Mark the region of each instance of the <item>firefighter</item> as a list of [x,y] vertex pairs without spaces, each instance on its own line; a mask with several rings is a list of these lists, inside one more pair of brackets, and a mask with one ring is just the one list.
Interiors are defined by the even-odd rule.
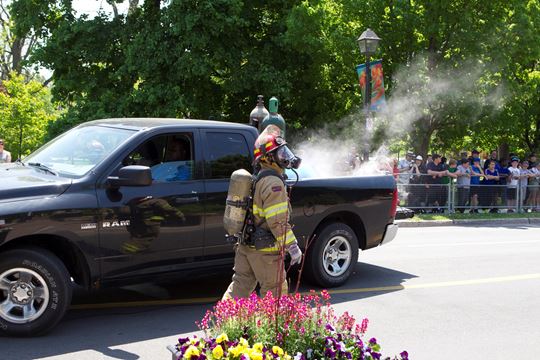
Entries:
[[301,263],[302,254],[289,222],[290,206],[283,175],[285,168],[298,168],[301,160],[290,151],[283,139],[265,131],[255,141],[255,170],[253,192],[253,205],[247,219],[251,216],[254,229],[250,236],[243,237],[236,245],[234,272],[231,283],[223,296],[223,299],[248,297],[255,289],[258,282],[262,297],[270,290],[274,296],[287,294],[287,282],[285,278],[284,257],[286,251],[290,256],[292,265]]

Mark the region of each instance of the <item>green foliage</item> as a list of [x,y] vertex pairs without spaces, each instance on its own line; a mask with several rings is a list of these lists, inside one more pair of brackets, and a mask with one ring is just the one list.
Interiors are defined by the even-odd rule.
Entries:
[[383,39],[377,56],[383,59],[387,97],[395,108],[378,119],[379,129],[375,132],[374,145],[385,142],[403,151],[411,147],[420,155],[432,151],[455,153],[472,147],[493,148],[502,143],[521,152],[540,149],[540,100],[538,82],[540,51],[540,2],[536,0],[485,1],[475,0],[430,1],[358,0],[199,0],[143,1],[127,14],[111,16],[99,13],[96,18],[74,17],[70,0],[14,0],[12,7],[17,33],[39,33],[44,45],[34,53],[33,61],[54,70],[53,97],[68,109],[61,119],[50,127],[49,134],[53,135],[81,122],[104,117],[189,117],[245,122],[258,94],[275,95],[283,102],[280,109],[294,135],[325,125],[334,135],[363,129],[362,113],[357,110],[361,103],[354,65],[364,61],[354,40],[369,26]]
[[[258,94],[275,95],[283,101],[280,111],[289,121],[291,128],[302,128],[337,120],[352,107],[354,96],[354,38],[343,38],[340,28],[346,25],[339,21],[342,9],[337,3],[322,1],[313,3],[285,0],[243,2],[239,0],[205,0],[201,1],[175,0],[158,11],[150,6],[155,1],[146,1],[136,12],[111,18],[102,14],[93,19],[81,18],[45,16],[54,19],[45,45],[35,53],[34,60],[54,70],[54,99],[69,105],[65,117],[52,132],[57,132],[77,123],[103,117],[134,116],[208,118],[245,122]],[[71,13],[68,2],[57,2],[40,11],[55,13],[64,6],[66,15]],[[24,24],[34,21],[37,28],[42,29],[43,19],[28,16],[27,12],[18,14]],[[347,42],[351,55],[343,54],[341,50]]]
[[52,106],[50,90],[39,82],[35,81],[26,82],[23,76],[12,73],[9,80],[3,82],[8,94],[0,92],[0,135],[6,142],[6,149],[12,152],[12,158],[15,159],[20,156],[27,155],[41,145],[46,132],[47,123],[54,121],[59,116],[59,111]]

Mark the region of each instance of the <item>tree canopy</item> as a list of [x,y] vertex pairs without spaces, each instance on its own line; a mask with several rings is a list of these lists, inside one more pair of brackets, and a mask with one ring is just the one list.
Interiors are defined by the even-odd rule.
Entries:
[[524,151],[540,150],[540,103],[539,84],[540,40],[540,2],[536,0],[483,1],[475,0],[430,1],[358,0],[169,0],[130,0],[127,13],[119,13],[116,5],[126,1],[107,0],[114,8],[113,14],[98,13],[96,17],[76,16],[70,0],[12,0],[11,9],[15,35],[36,35],[38,48],[32,51],[32,62],[53,70],[53,98],[64,105],[66,112],[48,131],[56,134],[75,124],[97,118],[127,116],[185,117],[245,122],[258,94],[275,95],[282,100],[281,112],[295,130],[342,126],[344,122],[362,129],[361,99],[354,66],[363,61],[355,40],[365,28],[370,27],[383,39],[377,56],[383,59],[388,105],[387,110],[378,116],[379,130],[373,146],[384,139],[422,154],[432,151],[457,152],[466,147],[479,146],[492,149],[503,143]]
[[12,73],[9,80],[3,82],[6,91],[0,91],[0,132],[1,136],[6,142],[6,149],[11,151],[13,159],[27,155],[42,144],[46,135],[46,130],[49,123],[54,121],[58,116],[60,111],[52,106],[50,90],[39,82],[35,80],[27,81],[23,75]]

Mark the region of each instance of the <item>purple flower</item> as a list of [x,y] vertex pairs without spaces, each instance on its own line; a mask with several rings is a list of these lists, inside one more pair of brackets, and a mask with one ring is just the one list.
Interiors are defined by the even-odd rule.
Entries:
[[188,337],[185,338],[179,338],[178,341],[179,344],[182,345],[190,340],[189,339]]
[[330,346],[331,346],[336,343],[335,339],[333,337],[329,336],[325,337],[325,343],[326,343]]
[[325,328],[330,331],[333,332],[335,331],[334,327],[330,324],[326,324]]
[[373,358],[379,360],[381,358],[381,354],[377,352],[372,352],[371,354]]
[[371,338],[369,341],[370,344],[377,344],[377,340],[375,338]]
[[326,348],[325,351],[325,356],[326,358],[335,359],[336,356],[336,352],[331,348]]
[[402,360],[408,360],[408,352],[406,351],[404,351],[400,353],[400,356]]

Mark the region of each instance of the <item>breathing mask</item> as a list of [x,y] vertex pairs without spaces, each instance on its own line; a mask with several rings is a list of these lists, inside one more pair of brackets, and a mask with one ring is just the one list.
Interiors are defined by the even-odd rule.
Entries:
[[277,164],[281,167],[287,169],[298,169],[302,161],[300,157],[295,156],[293,152],[285,145],[281,145],[274,153],[274,159]]

